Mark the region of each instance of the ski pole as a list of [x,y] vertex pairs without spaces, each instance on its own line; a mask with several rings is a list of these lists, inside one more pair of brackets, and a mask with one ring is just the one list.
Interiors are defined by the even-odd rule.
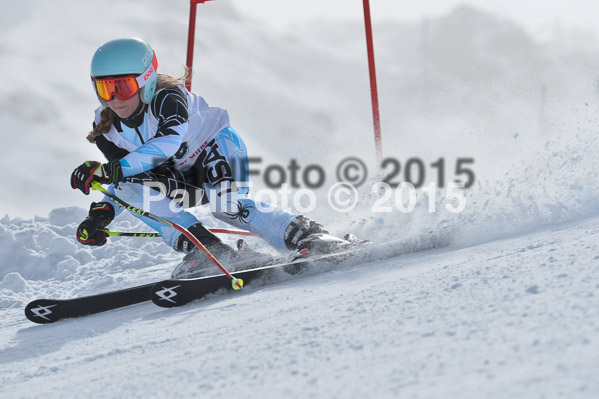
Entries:
[[173,228],[185,235],[192,243],[202,250],[213,263],[231,280],[233,289],[237,290],[243,287],[243,280],[234,277],[208,250],[198,239],[185,228],[167,219],[135,207],[123,201],[118,197],[107,190],[98,181],[91,181],[91,188],[101,192],[118,204],[127,210],[140,216],[145,217]]
[[[106,229],[97,229],[104,232],[110,236],[116,236],[139,237],[150,238],[157,237],[161,237],[161,233],[151,232],[153,233],[135,232],[117,232]],[[209,228],[208,231],[217,234],[227,234],[247,236],[253,236],[254,234],[248,231],[235,229],[217,228]]]
[[134,232],[117,232],[105,229],[99,229],[96,231],[101,231],[112,237],[120,236],[131,237],[141,237],[146,238],[161,237],[161,234],[159,233],[154,232],[150,233]]

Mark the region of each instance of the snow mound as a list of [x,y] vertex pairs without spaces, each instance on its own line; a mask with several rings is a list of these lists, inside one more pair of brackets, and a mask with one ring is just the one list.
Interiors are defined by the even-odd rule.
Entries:
[[[47,218],[36,217],[28,220],[4,218],[0,220],[0,308],[22,303],[26,295],[35,292],[37,296],[49,294],[62,296],[80,292],[89,293],[112,284],[118,285],[125,282],[137,284],[134,278],[144,278],[140,270],[175,261],[181,257],[157,238],[112,238],[104,247],[85,247],[77,242],[75,236],[76,227],[87,216],[87,210],[75,207],[53,209]],[[147,226],[132,216],[125,213],[111,224],[111,229],[118,231],[149,231]],[[169,270],[165,269],[162,276],[168,276]],[[58,291],[62,285],[67,291]]]
[[[171,271],[183,256],[162,242],[161,238],[110,237],[106,245],[99,247],[86,247],[76,241],[75,232],[78,225],[87,216],[87,210],[79,207],[65,207],[52,210],[47,218],[37,217],[28,220],[4,218],[0,220],[0,294],[0,307],[21,306],[32,299],[50,296],[56,298],[90,295],[99,292],[143,284],[170,277]],[[136,232],[152,232],[150,228],[125,210],[108,227],[113,231]],[[208,207],[190,209],[208,227],[226,227],[224,223],[212,217]],[[256,237],[244,237],[251,247],[262,252],[272,251],[263,240]],[[232,246],[239,236],[226,234],[219,237],[225,242]]]

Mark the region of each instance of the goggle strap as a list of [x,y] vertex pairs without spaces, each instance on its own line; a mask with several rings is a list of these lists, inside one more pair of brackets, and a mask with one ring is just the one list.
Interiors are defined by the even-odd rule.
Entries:
[[157,67],[157,58],[155,54],[155,52],[153,52],[153,56],[152,61],[148,67],[143,73],[136,77],[136,80],[138,84],[139,89],[140,89],[145,86],[150,79],[156,71]]

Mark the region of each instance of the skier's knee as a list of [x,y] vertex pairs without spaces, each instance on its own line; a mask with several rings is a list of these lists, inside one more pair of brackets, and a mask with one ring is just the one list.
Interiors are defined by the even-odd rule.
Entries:
[[228,223],[241,226],[250,224],[256,211],[256,204],[251,199],[237,195],[231,195],[218,203],[217,206],[211,206],[211,211],[213,216]]

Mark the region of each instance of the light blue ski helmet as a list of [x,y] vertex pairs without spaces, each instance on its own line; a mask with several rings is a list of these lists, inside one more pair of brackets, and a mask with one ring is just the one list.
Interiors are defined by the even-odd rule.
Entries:
[[[154,51],[147,43],[140,39],[136,38],[123,38],[109,41],[98,48],[93,56],[91,64],[91,78],[134,74],[138,76],[137,80],[140,90],[139,92],[141,101],[145,103],[150,103],[155,93],[158,78],[157,69],[157,59]],[[99,101],[105,106],[107,106],[107,102],[98,96]]]

